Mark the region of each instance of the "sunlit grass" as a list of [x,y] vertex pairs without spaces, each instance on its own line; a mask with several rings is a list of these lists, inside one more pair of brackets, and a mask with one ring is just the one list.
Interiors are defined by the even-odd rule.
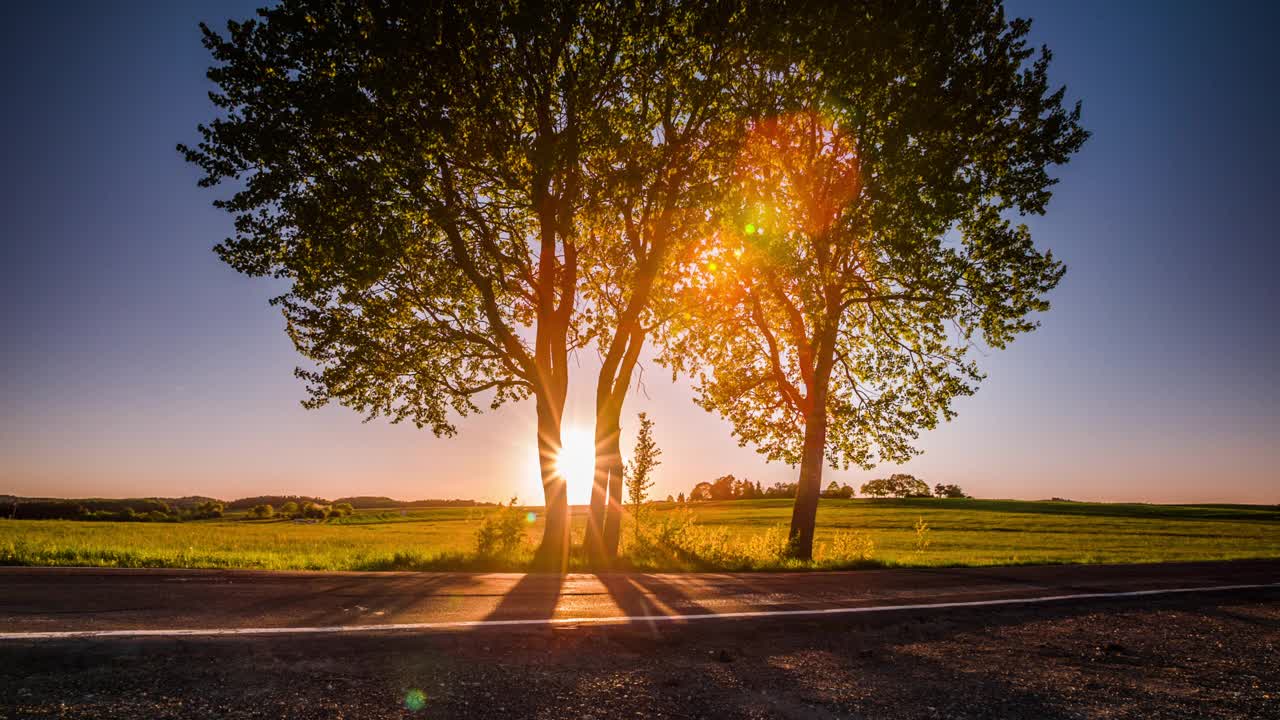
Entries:
[[[803,564],[778,557],[791,507],[790,500],[759,500],[690,505],[694,520],[678,553],[638,553],[630,527],[624,531],[624,549],[633,568],[651,570],[790,570],[878,566],[939,566],[1146,562],[1280,557],[1280,509],[1260,506],[1169,506],[999,501],[879,500],[823,501],[819,509],[817,543],[824,553],[815,564]],[[490,508],[441,508],[405,511],[366,511],[341,521],[321,524],[227,519],[174,524],[0,520],[0,564],[272,569],[278,570],[524,570],[542,530],[542,514],[526,527],[528,547],[504,559],[476,557],[475,530]],[[649,527],[674,517],[678,509],[661,502],[647,511]],[[929,527],[929,549],[919,553],[915,523],[922,518]],[[874,547],[868,558],[848,555],[866,539]],[[574,517],[574,536],[581,539],[585,519],[579,510]],[[574,555],[575,569],[586,569],[578,553]]]

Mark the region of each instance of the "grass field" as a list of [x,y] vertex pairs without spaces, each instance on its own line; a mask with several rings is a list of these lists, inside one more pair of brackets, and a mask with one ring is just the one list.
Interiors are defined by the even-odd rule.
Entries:
[[[1178,506],[977,500],[858,500],[823,500],[818,515],[819,562],[806,565],[780,559],[776,552],[790,516],[791,500],[768,500],[703,503],[690,506],[694,525],[685,525],[687,554],[657,558],[623,547],[635,568],[669,570],[777,570],[869,566],[958,566],[1023,564],[1145,562],[1280,557],[1280,507],[1232,505]],[[340,570],[522,570],[530,557],[527,549],[504,559],[479,559],[475,553],[475,531],[491,508],[441,508],[406,511],[365,511],[340,521],[321,524],[227,519],[174,523],[138,523],[0,520],[0,565],[37,565]],[[681,510],[663,502],[649,509],[647,525],[680,526]],[[857,558],[831,550],[851,537],[863,543]],[[526,525],[529,549],[541,534],[541,518]],[[581,538],[585,519],[578,508],[574,520],[575,536]],[[921,519],[929,528],[921,534],[915,527]]]

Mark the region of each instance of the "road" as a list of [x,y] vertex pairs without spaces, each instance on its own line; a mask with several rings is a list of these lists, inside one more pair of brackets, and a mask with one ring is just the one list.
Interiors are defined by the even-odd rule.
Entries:
[[0,568],[0,640],[55,638],[71,633],[116,634],[248,634],[258,632],[316,633],[320,632],[425,631],[522,625],[627,624],[763,617],[786,618],[907,608],[917,610],[1029,600],[1075,602],[1160,591],[1280,584],[1280,560],[1239,562],[889,570],[779,574],[594,574],[546,575],[446,573],[338,573],[66,568]]
[[861,571],[848,573],[645,575],[374,574],[0,568],[0,718],[171,718],[402,719],[407,717],[524,719],[643,717],[660,719],[879,718],[918,720],[1077,720],[1081,718],[1280,718],[1280,564],[1279,560],[1224,563]]

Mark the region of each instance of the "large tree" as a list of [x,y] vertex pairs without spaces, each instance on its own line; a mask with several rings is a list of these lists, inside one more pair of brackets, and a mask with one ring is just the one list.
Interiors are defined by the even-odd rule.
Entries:
[[1064,90],[1049,87],[1049,51],[1027,47],[1028,21],[1007,19],[998,0],[797,4],[799,11],[783,13],[768,43],[767,76],[781,111],[753,123],[719,212],[720,229],[706,237],[683,287],[685,313],[670,328],[665,360],[695,374],[700,404],[729,418],[741,443],[754,445],[770,458],[801,466],[791,526],[792,553],[810,558],[823,466],[864,466],[910,458],[917,433],[953,416],[952,398],[971,393],[982,374],[966,353],[978,341],[997,349],[1036,325],[1030,314],[1049,308],[1045,297],[1064,270],[1011,216],[1043,213],[1054,181],[1048,169],[1067,160],[1088,137],[1079,124],[1079,107],[1063,108]]
[[225,36],[204,27],[204,43],[214,56],[212,100],[223,113],[204,127],[199,146],[179,148],[206,173],[201,185],[232,181],[233,195],[216,203],[235,216],[236,233],[217,248],[222,258],[239,272],[288,280],[288,291],[277,298],[295,345],[315,366],[297,371],[308,383],[311,408],[335,401],[369,415],[409,421],[443,436],[455,433],[452,416],[532,396],[536,403],[538,452],[548,518],[537,561],[546,569],[562,569],[567,561],[569,524],[565,484],[556,467],[571,351],[583,342],[575,312],[581,278],[578,218],[590,180],[583,172],[608,140],[609,115],[621,107],[620,56],[632,7],[627,2],[506,2],[420,3],[330,0],[286,0],[249,21],[228,23]]
[[712,230],[710,207],[715,206],[750,105],[743,71],[747,60],[745,30],[752,17],[734,2],[692,3],[652,3],[631,28],[623,55],[627,59],[623,80],[625,90],[609,131],[609,152],[595,155],[588,171],[593,180],[583,214],[585,323],[602,358],[595,393],[595,471],[586,539],[589,557],[597,564],[609,563],[617,554],[622,517],[623,465],[620,448],[621,416],[645,345],[653,329],[671,313],[675,271],[697,241]]

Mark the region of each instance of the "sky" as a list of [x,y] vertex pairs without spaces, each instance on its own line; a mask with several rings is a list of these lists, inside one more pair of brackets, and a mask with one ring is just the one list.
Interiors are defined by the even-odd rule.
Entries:
[[[220,263],[210,248],[231,233],[231,218],[209,205],[218,193],[196,187],[197,173],[173,149],[213,116],[197,22],[248,16],[260,2],[139,2],[5,3],[0,16],[0,358],[0,494],[81,497],[296,494],[540,501],[530,402],[465,419],[452,439],[362,416],[341,406],[305,411],[296,355],[268,298],[282,290],[274,281],[246,278]],[[892,472],[910,472],[930,483],[957,483],[979,497],[1168,502],[1280,502],[1280,289],[1274,209],[1280,207],[1277,62],[1271,47],[1280,3],[1022,2],[1008,2],[1009,14],[1034,18],[1032,40],[1052,47],[1051,77],[1084,103],[1083,122],[1094,136],[1064,169],[1047,215],[1029,220],[1037,243],[1069,265],[1038,331],[980,359],[988,375],[977,395],[957,401],[958,418],[921,437],[922,456],[903,466],[827,472],[824,478],[857,485]],[[691,390],[649,359],[625,413],[649,412],[663,456],[653,493],[662,498],[727,473],[768,484],[795,480],[796,471],[738,446],[725,422],[693,405]],[[566,443],[589,451],[595,352],[578,354],[566,421]],[[570,502],[586,502],[589,478],[570,477]],[[627,453],[637,422],[623,427]]]

